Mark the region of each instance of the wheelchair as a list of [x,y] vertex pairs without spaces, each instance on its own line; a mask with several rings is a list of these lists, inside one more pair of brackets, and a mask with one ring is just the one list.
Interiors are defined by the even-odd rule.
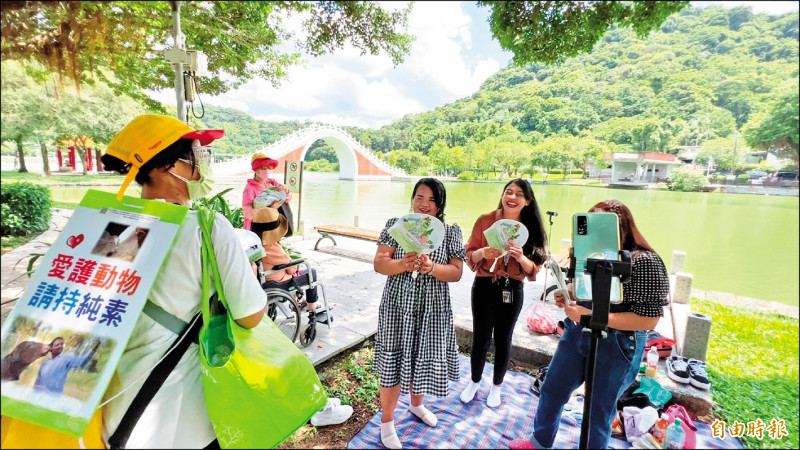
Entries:
[[[309,265],[302,257],[285,264],[275,266],[270,270],[264,271],[260,260],[255,261],[258,271],[258,278],[262,288],[268,297],[267,308],[265,316],[271,320],[293,341],[299,342],[302,347],[308,347],[315,340],[317,332],[316,327],[318,322],[325,323],[330,329],[333,318],[327,302],[327,297],[323,283],[316,278]],[[301,321],[301,306],[306,305],[301,301],[306,289],[318,288],[318,296],[322,297],[324,304],[313,311],[308,311],[308,324],[303,325]],[[282,282],[268,281],[264,278],[270,274],[295,266],[306,273]]]

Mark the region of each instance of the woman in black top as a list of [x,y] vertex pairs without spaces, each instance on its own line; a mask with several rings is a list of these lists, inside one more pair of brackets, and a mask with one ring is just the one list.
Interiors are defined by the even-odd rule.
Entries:
[[[632,270],[630,279],[623,284],[623,302],[610,306],[607,337],[598,342],[588,448],[607,448],[618,398],[636,378],[647,338],[647,330],[653,330],[663,314],[662,307],[668,305],[669,279],[663,262],[637,229],[630,210],[618,200],[609,200],[596,204],[588,212],[613,212],[618,216],[621,248],[632,253]],[[564,331],[542,387],[532,433],[529,438],[517,438],[510,443],[511,449],[549,448],[553,445],[563,409],[573,391],[584,382],[591,334],[582,332],[580,317],[591,313],[591,302],[573,302],[565,306],[563,296],[555,295],[558,307],[564,307],[567,315]],[[574,301],[574,291],[571,283],[568,288]]]

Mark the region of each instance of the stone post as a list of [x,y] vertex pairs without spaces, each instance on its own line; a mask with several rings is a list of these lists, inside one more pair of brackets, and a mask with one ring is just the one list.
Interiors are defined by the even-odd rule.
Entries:
[[672,261],[670,269],[670,274],[675,274],[679,272],[683,272],[686,256],[686,252],[680,251],[675,251],[674,249],[672,256]]
[[354,227],[359,227],[360,216],[354,216]]
[[686,331],[683,345],[682,354],[685,358],[692,358],[704,361],[706,360],[707,351],[710,338],[711,317],[700,313],[690,312],[687,318]]
[[673,293],[672,302],[675,303],[689,304],[691,297],[692,284],[693,280],[693,275],[689,273],[679,272],[675,276],[675,283]]

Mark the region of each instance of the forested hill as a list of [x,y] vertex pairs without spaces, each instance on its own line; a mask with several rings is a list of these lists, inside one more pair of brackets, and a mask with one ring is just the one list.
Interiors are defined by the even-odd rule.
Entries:
[[[660,29],[645,39],[637,39],[630,29],[616,29],[607,33],[590,54],[568,59],[560,65],[533,65],[503,69],[486,80],[478,91],[471,96],[424,113],[408,115],[378,130],[352,128],[351,132],[372,149],[383,152],[402,149],[427,155],[434,144],[441,139],[448,147],[474,148],[487,139],[535,145],[555,136],[573,136],[598,142],[615,151],[666,151],[678,145],[694,145],[733,135],[778,97],[798,89],[798,13],[781,16],[753,15],[749,6],[731,9],[713,8],[687,8],[667,19]],[[296,122],[273,124],[254,120],[245,114],[207,106],[206,125],[225,127],[232,152],[250,151],[302,125]]]
[[363,142],[380,151],[403,149],[427,151],[437,139],[444,139],[449,146],[464,146],[471,139],[511,132],[510,125],[533,143],[552,134],[575,135],[586,133],[607,142],[663,150],[671,144],[685,145],[729,135],[774,98],[798,83],[798,13],[781,16],[753,15],[749,7],[732,9],[714,8],[699,9],[687,8],[667,19],[660,29],[641,41],[628,28],[609,31],[590,54],[568,59],[560,65],[548,66],[534,64],[523,68],[511,67],[492,75],[474,95],[428,112],[407,116],[377,131],[364,131],[360,136]]

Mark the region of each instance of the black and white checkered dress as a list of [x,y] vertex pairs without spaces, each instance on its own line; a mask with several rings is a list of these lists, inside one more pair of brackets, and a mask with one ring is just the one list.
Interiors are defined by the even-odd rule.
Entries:
[[[379,374],[381,386],[390,387],[400,384],[402,393],[408,393],[413,383],[413,394],[426,394],[442,397],[447,395],[448,380],[457,381],[459,372],[457,347],[448,284],[437,280],[428,274],[419,274],[414,280],[409,272],[387,277],[379,310],[379,321],[376,342],[374,365]],[[460,227],[455,225],[445,225],[445,239],[441,246],[430,256],[436,264],[448,264],[452,258],[466,259]],[[402,259],[406,253],[389,234],[388,229],[399,219],[391,218],[381,232],[379,243],[396,248],[392,259]]]

